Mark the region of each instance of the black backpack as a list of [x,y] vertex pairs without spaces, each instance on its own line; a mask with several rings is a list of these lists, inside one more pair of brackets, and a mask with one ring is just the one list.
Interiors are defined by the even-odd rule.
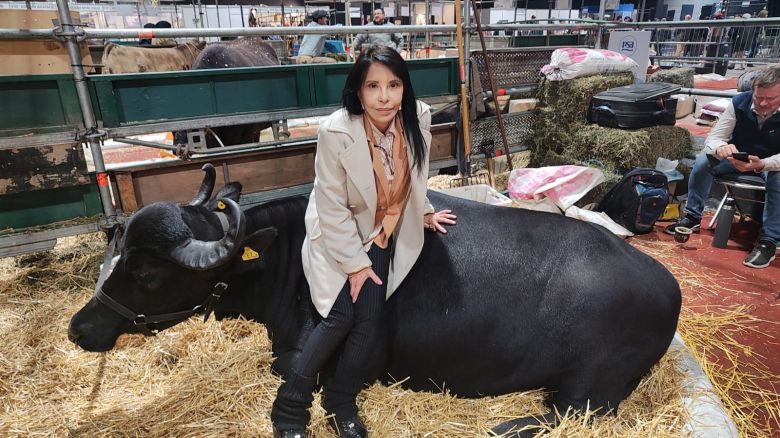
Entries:
[[663,213],[669,201],[669,195],[667,185],[667,178],[663,172],[648,168],[637,168],[628,172],[604,197],[598,205],[596,210],[604,212],[616,222],[635,234],[645,234],[651,231],[655,222]]

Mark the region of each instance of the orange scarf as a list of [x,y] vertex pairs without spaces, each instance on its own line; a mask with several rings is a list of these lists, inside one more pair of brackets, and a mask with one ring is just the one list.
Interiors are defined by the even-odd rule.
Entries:
[[375,219],[375,227],[381,225],[380,233],[374,238],[374,243],[381,248],[386,248],[390,237],[394,231],[401,217],[411,185],[407,154],[403,128],[399,116],[394,119],[396,131],[394,136],[392,149],[393,169],[393,184],[389,183],[379,152],[375,150],[373,130],[366,114],[364,112],[364,127],[372,160],[377,192],[377,207]]

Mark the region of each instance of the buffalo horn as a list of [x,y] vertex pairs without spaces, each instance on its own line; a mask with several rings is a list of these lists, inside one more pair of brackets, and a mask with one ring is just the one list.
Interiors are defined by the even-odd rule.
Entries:
[[226,213],[228,221],[228,229],[222,239],[215,241],[203,241],[191,238],[171,251],[171,259],[184,267],[196,270],[208,270],[222,265],[229,261],[234,254],[240,249],[240,244],[243,240],[245,232],[245,224],[244,215],[237,203],[229,198],[222,198],[219,200],[227,206]]
[[215,185],[216,171],[212,164],[206,162],[201,168],[205,173],[202,183],[196,196],[190,201],[189,205],[201,205],[210,199]]

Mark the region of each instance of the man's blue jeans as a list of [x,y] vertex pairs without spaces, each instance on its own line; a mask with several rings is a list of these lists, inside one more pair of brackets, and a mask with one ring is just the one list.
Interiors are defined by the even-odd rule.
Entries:
[[[685,212],[697,219],[701,219],[706,199],[709,194],[714,177],[720,175],[739,172],[728,160],[720,160],[717,165],[711,165],[707,155],[702,153],[697,157],[690,176],[688,186],[688,195]],[[766,240],[780,247],[780,172],[774,171],[765,171],[760,174],[766,182],[766,190],[762,229],[759,235],[759,240]]]

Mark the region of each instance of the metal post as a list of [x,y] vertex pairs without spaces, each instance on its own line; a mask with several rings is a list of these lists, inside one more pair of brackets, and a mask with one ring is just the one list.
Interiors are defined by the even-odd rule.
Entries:
[[528,0],[525,0],[524,7],[524,20],[528,20]]
[[64,36],[71,66],[85,130],[83,138],[88,142],[92,156],[104,214],[107,220],[106,227],[111,228],[116,222],[116,213],[113,206],[100,142],[101,138],[94,113],[85,74],[82,65],[82,60],[78,42],[75,33],[77,29],[71,22],[71,14],[67,0],[56,0],[61,30],[70,35]]
[[468,1],[464,1],[462,6],[463,10],[463,23],[465,35],[464,42],[464,66],[466,73],[465,75],[466,79],[466,87],[469,97],[471,96],[471,85],[470,62],[470,42],[471,38],[470,23],[470,6]]
[[[408,41],[407,45],[408,55],[408,59],[414,59],[415,57],[413,42],[414,36],[416,35],[410,32],[408,34]],[[414,15],[412,8],[412,1],[408,0],[408,5],[409,25],[413,25],[416,24],[411,21]]]
[[[599,13],[599,20],[604,20],[605,11],[606,5],[606,0],[600,0]],[[599,41],[600,39],[600,34],[599,36]]]
[[200,27],[204,29],[205,25],[203,17],[204,13],[203,12],[203,7],[201,0],[198,0],[197,5],[198,3],[198,10]]
[[[489,85],[491,89],[494,106],[503,145],[507,160],[508,168],[510,172],[513,170],[513,165],[511,160],[511,156],[507,140],[505,127],[498,99],[498,93],[496,84],[493,78],[489,57],[486,47],[484,37],[480,23],[480,18],[477,9],[476,0],[471,0],[475,13],[475,21],[481,45],[482,53],[484,59]],[[494,178],[493,169],[492,155],[485,151],[488,167],[491,186],[495,186],[495,182]]]
[[[548,0],[548,19],[547,24],[553,24],[552,17],[552,4],[553,0]],[[550,47],[550,35],[552,31],[553,30],[549,30],[545,31],[545,37],[546,45]]]
[[[425,3],[425,24],[433,24],[430,23],[431,9],[430,0],[426,0]],[[426,51],[430,49],[432,40],[430,32],[425,32],[426,38]]]
[[241,4],[239,4],[241,19],[242,28],[246,27],[244,17],[243,9],[243,5]]
[[195,27],[197,28],[199,23],[199,20],[196,7],[195,0],[191,0],[191,2],[193,10],[193,19]]
[[219,10],[219,5],[218,0],[215,0],[215,4],[217,19],[217,27],[221,27],[220,17]]
[[143,25],[141,22],[141,18],[139,2],[136,2],[137,18],[138,16],[139,23],[139,27],[143,27]]

